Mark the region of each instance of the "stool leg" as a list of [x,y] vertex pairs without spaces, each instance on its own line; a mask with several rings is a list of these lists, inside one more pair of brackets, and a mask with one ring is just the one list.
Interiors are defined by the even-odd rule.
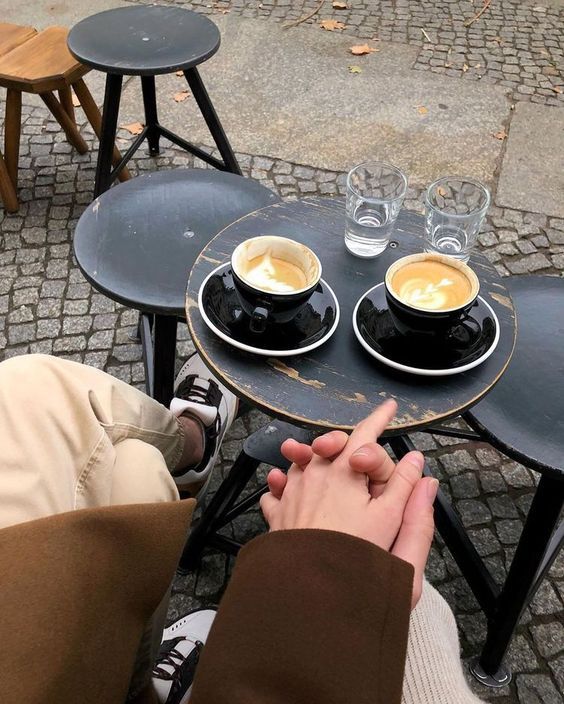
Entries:
[[173,396],[173,392],[176,350],[177,320],[175,316],[155,315],[153,331],[154,345],[153,397],[163,405],[168,406]]
[[0,193],[5,211],[12,213],[17,212],[19,206],[16,192],[13,183],[9,174],[2,154],[0,152]]
[[88,151],[88,146],[78,131],[76,125],[69,115],[53,94],[52,92],[40,94],[41,98],[64,131],[69,142],[81,155]]
[[159,146],[160,133],[159,128],[157,112],[155,80],[155,76],[141,76],[143,100],[145,113],[145,121],[148,128],[147,136],[149,148],[149,152],[151,156],[155,156],[160,153]]
[[197,69],[195,67],[184,71],[184,74],[196,101],[225,164],[226,170],[238,175],[242,175],[242,173],[229,142]]
[[107,74],[105,92],[99,150],[95,180],[94,197],[98,197],[111,187],[111,166],[116,134],[123,77],[115,74]]
[[76,120],[74,107],[72,97],[72,92],[70,87],[66,87],[58,90],[59,101],[75,125],[76,125]]
[[216,521],[222,517],[233,505],[255,472],[260,463],[242,451],[232,466],[227,476],[223,481],[204,510],[198,522],[192,527],[180,560],[178,571],[184,573],[194,568],[197,564],[204,548],[215,528]]
[[21,125],[21,109],[22,99],[21,92],[13,89],[8,88],[6,96],[4,149],[5,155],[5,161],[8,173],[12,182],[14,190],[17,190],[18,171]]
[[[99,109],[83,79],[80,79],[73,84],[73,88],[79,100],[81,106],[94,132],[99,140],[102,132],[102,118]],[[131,174],[125,165],[119,172],[118,177],[119,181],[125,181],[131,179]],[[121,160],[122,156],[118,149],[114,144],[113,151],[112,163],[115,167]]]

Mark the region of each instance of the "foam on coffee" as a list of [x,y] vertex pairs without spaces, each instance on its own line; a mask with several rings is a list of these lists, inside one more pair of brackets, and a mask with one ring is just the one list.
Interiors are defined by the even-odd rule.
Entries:
[[425,259],[407,263],[395,272],[391,281],[391,287],[396,296],[407,304],[420,309],[441,311],[461,307],[471,299],[473,288],[467,276],[459,269],[446,263],[432,259]]
[[255,257],[248,261],[243,273],[244,277],[250,284],[263,290],[281,293],[296,291],[305,288],[307,284],[307,279],[303,270],[295,264],[273,255],[269,248],[264,254]]

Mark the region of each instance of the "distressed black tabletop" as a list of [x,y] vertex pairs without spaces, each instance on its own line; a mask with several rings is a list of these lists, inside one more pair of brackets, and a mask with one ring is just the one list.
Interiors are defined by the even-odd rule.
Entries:
[[[361,259],[349,254],[344,245],[345,210],[343,200],[314,197],[298,201],[281,202],[250,214],[233,223],[216,236],[201,253],[192,270],[188,285],[186,307],[188,322],[195,346],[211,370],[240,397],[275,417],[318,430],[351,429],[377,404],[387,397],[393,397],[398,401],[399,409],[392,431],[414,430],[457,415],[476,404],[495,384],[503,373],[512,355],[516,332],[514,307],[503,281],[489,262],[479,254],[473,255],[469,262],[481,280],[481,294],[497,313],[501,329],[499,344],[489,359],[481,365],[463,374],[439,378],[417,376],[391,370],[367,354],[357,341],[352,328],[352,315],[355,304],[364,292],[383,280],[386,269],[397,258],[423,250],[424,218],[407,210],[400,213],[390,247],[376,259]],[[287,236],[308,245],[318,254],[323,267],[323,277],[335,291],[341,306],[341,319],[337,331],[325,345],[305,355],[278,359],[261,357],[237,350],[220,340],[205,326],[197,306],[198,290],[205,277],[218,265],[229,260],[234,247],[245,239],[264,234]]]

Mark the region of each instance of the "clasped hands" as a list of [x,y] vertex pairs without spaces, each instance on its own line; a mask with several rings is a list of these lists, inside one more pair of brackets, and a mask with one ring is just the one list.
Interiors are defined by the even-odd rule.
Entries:
[[271,470],[268,476],[269,492],[261,497],[261,507],[271,531],[289,529],[323,529],[343,532],[368,541],[414,565],[413,608],[421,595],[424,570],[434,533],[433,504],[438,488],[438,480],[422,476],[424,457],[419,451],[408,452],[396,465],[382,446],[375,442],[392,420],[397,410],[396,401],[388,400],[379,406],[348,435],[341,431],[333,431],[315,439],[311,446],[289,439],[282,444],[282,453],[292,464],[287,474],[278,469]]

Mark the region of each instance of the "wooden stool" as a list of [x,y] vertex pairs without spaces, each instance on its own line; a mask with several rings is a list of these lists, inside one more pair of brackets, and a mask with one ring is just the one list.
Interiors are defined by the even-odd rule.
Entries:
[[[63,27],[50,27],[38,33],[34,28],[0,23],[0,86],[7,88],[6,103],[4,152],[5,160],[0,158],[0,191],[6,211],[15,212],[19,208],[16,194],[20,140],[22,92],[39,94],[64,131],[70,144],[81,154],[86,152],[88,148],[76,125],[71,89],[73,89],[96,135],[100,138],[101,128],[101,117],[98,107],[82,78],[90,69],[77,61],[67,49],[68,30]],[[121,162],[121,155],[114,145],[112,163]],[[131,178],[126,168],[120,171],[120,181]],[[55,96],[53,91],[58,91],[59,101]]]

